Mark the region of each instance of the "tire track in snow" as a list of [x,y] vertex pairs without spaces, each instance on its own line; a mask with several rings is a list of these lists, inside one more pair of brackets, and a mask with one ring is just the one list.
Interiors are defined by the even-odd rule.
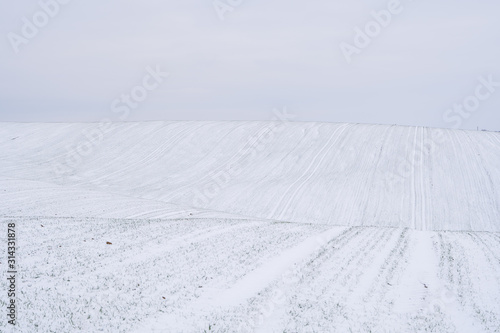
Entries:
[[392,235],[392,229],[386,228],[381,229],[377,228],[369,241],[364,243],[358,250],[353,258],[353,261],[349,262],[349,270],[342,270],[340,275],[337,277],[343,287],[351,286],[349,287],[352,288],[359,285],[359,278],[366,273],[367,268],[371,266],[375,257],[379,255],[381,250],[386,247],[388,241]]
[[[165,150],[165,147],[169,147],[173,146],[177,143],[183,138],[185,133],[192,131],[191,126],[186,126],[178,132],[171,136],[167,136],[167,140],[139,159],[130,159],[134,162],[127,164],[124,168],[120,168],[112,172],[97,178],[94,182],[98,183],[103,181],[105,179],[111,179],[114,175],[126,174],[129,170],[138,168],[143,169],[145,165],[149,162],[154,159],[160,154],[159,152]],[[166,126],[161,126],[154,132],[149,134],[149,137],[152,137],[159,132],[165,131]],[[140,141],[134,146],[139,147],[143,146],[143,142],[146,142],[150,139],[144,138]],[[206,125],[205,123],[200,123],[197,128],[198,129]],[[131,152],[133,148],[128,151]]]
[[[473,180],[489,181],[497,188],[499,175],[496,165],[500,162],[498,155],[500,147],[497,134],[444,130],[442,134],[445,143],[439,153],[428,157],[427,152],[417,151],[423,145],[417,140],[433,137],[437,130],[408,127],[395,127],[396,135],[390,137],[386,143],[396,154],[383,154],[380,165],[396,165],[395,156],[399,155],[408,157],[403,166],[407,166],[402,182],[384,193],[384,200],[397,203],[380,205],[385,209],[378,211],[377,200],[371,200],[366,215],[384,216],[378,223],[394,226],[399,214],[407,227],[437,230],[473,228],[478,231],[482,225],[497,229],[498,209],[500,202],[499,191],[492,194],[488,184],[484,189]],[[362,214],[355,214],[349,219],[350,208],[366,195],[364,180],[370,178],[369,162],[376,162],[372,156],[367,157],[367,147],[373,149],[373,142],[378,142],[387,126],[354,125],[346,130],[339,142],[348,147],[356,147],[356,154],[350,163],[353,170],[346,171],[349,182],[334,174],[335,168],[329,169],[341,155],[328,154],[311,179],[294,194],[297,186],[301,186],[304,176],[288,192],[283,193],[309,165],[310,161],[335,130],[344,125],[332,124],[296,124],[285,127],[284,136],[300,133],[302,129],[310,129],[320,135],[307,136],[301,145],[294,149],[294,144],[301,136],[285,142],[281,136],[272,141],[271,150],[278,149],[281,153],[269,155],[269,160],[283,171],[282,175],[275,170],[263,177],[263,171],[272,165],[266,165],[267,158],[258,159],[243,171],[253,180],[233,185],[246,187],[242,197],[255,204],[243,207],[237,197],[231,195],[233,188],[226,189],[206,207],[218,207],[223,210],[264,217],[273,211],[276,217],[286,205],[285,211],[293,211],[293,220],[307,223],[313,217],[320,223],[344,220],[346,225],[363,222]],[[182,145],[194,141],[194,135],[202,137],[199,149],[191,149],[196,153],[191,156],[183,152],[182,148],[166,149],[176,142],[171,140],[183,130],[198,128],[196,123],[167,124],[164,134],[158,127],[164,124],[115,124],[100,152],[89,157],[88,163],[65,180],[67,185],[84,184],[87,188],[110,186],[114,191],[147,197],[168,199],[182,186],[206,176],[206,170],[210,168],[199,157],[216,146],[222,162],[233,155],[237,146],[256,125],[247,122],[227,125],[214,123],[178,142]],[[76,137],[75,132],[87,127],[77,125],[45,126],[33,124],[20,126],[6,125],[0,140],[8,141],[19,133],[20,138],[7,145],[2,156],[3,173],[42,179],[54,179],[54,173],[44,162],[60,152],[49,148],[44,158],[37,153],[44,145]],[[125,169],[125,173],[112,173],[152,153],[152,157],[140,163],[149,163],[148,168],[155,179],[144,179],[140,170]],[[177,160],[194,167],[190,170],[171,165],[167,170],[177,172],[179,177],[162,178],[162,161]],[[184,195],[176,196],[176,201],[192,205],[192,200],[183,188]],[[219,141],[219,137],[238,125],[243,126],[229,138]],[[424,203],[414,192],[420,192],[418,176],[423,176]],[[280,164],[280,157],[284,155],[280,143],[285,143],[290,158]],[[89,182],[95,172],[99,178],[108,173],[113,179],[96,180],[99,184]],[[31,176],[28,162],[37,161],[40,167]],[[492,174],[488,178],[483,169],[467,170],[468,167],[477,167],[480,163]],[[471,222],[466,218],[470,213],[485,218]],[[134,152],[126,152],[122,145],[132,145]],[[435,175],[432,190],[428,182],[429,175]],[[480,152],[484,161],[474,158],[475,151]],[[134,137],[138,137],[143,147],[135,145]],[[300,159],[299,165],[291,165],[288,161]],[[384,176],[383,172],[375,176],[376,183]],[[314,200],[310,204],[298,197]],[[404,209],[398,207],[400,201],[404,201]],[[418,173],[411,179],[412,168]],[[424,170],[418,163],[419,157],[423,162]],[[130,180],[119,178],[126,173]],[[424,217],[420,216],[419,209],[424,209]],[[219,162],[213,160],[213,166],[220,166]],[[314,192],[322,193],[315,200]],[[273,205],[282,199],[279,208]],[[411,168],[412,157],[417,164]],[[429,161],[434,169],[429,172]],[[474,208],[474,199],[480,203]],[[155,136],[147,134],[157,130]],[[321,183],[320,177],[325,177],[326,181]],[[269,150],[264,150],[266,158]],[[340,193],[350,194],[343,197]],[[157,158],[164,153],[164,158]],[[17,171],[11,168],[17,166]]]
[[[290,185],[282,196],[269,216],[269,218],[275,217],[277,211],[294,186],[301,181],[301,184],[291,193],[289,198],[281,210],[280,214],[276,217],[278,220],[281,219],[284,214],[297,193],[307,182],[317,170],[325,158],[329,151],[330,146],[337,142],[339,138],[348,126],[348,124],[345,124],[335,129],[335,130],[326,143],[318,152],[302,175]],[[319,161],[317,163],[316,161],[320,155],[322,155]],[[340,134],[336,134],[341,130]],[[313,169],[310,173],[308,172]]]
[[[480,251],[471,251],[474,255],[474,262],[476,265],[481,262],[484,261],[487,267],[479,268],[475,267],[474,271],[480,271],[484,273],[481,275],[480,288],[482,288],[486,281],[490,280],[491,283],[496,286],[496,290],[488,286],[488,295],[497,295],[500,291],[500,256],[498,255],[500,247],[491,240],[489,233],[470,233],[469,231],[468,235],[475,245]],[[500,307],[497,307],[497,314],[500,318]],[[481,261],[476,257],[481,253]],[[493,303],[498,303],[498,299],[493,301]],[[499,329],[500,327],[500,319],[499,320]],[[497,250],[496,253],[493,249]]]
[[426,202],[428,198],[427,191],[425,190],[424,179],[424,170],[428,170],[424,168],[424,139],[425,129],[426,128],[422,127],[421,141],[420,148],[420,182],[421,204],[421,226],[420,230],[424,231],[428,229],[427,223],[426,208]]
[[[120,168],[106,174],[101,171],[105,171],[107,166],[105,162],[101,163],[96,163],[101,167],[95,170],[96,174],[100,173],[101,176],[93,178],[89,183],[96,184],[100,184],[104,179],[109,179],[113,176],[122,172],[123,173],[131,169],[140,162],[132,158],[133,163],[127,164],[124,168]],[[147,141],[160,131],[164,130],[164,126],[159,125],[153,132],[149,132],[147,136],[142,138],[142,140],[137,142],[131,147],[127,150],[127,154],[131,155],[134,150],[142,145],[144,141]],[[115,130],[108,134],[108,136],[119,136],[121,133]],[[120,128],[121,131],[129,131],[137,126],[132,125],[124,129]],[[96,158],[96,162],[98,162],[100,158]],[[101,159],[104,159],[104,155]]]
[[[356,251],[349,253],[349,248],[345,247],[346,253],[340,252],[328,262],[325,262],[315,276],[303,282],[306,289],[310,288],[311,290],[300,294],[310,295],[306,298],[327,304],[337,303],[343,306],[357,303],[356,300],[362,301],[356,296],[361,292],[362,286],[360,282],[368,270],[373,266],[374,260],[387,245],[387,241],[391,238],[393,231],[388,228],[383,230],[367,228],[366,232],[370,235],[367,240],[361,240]],[[292,297],[291,303],[295,309],[294,311],[299,312],[301,304],[295,300],[295,296]],[[328,318],[332,322],[337,319],[332,318]],[[319,287],[311,287],[315,285]]]
[[[28,224],[22,229],[32,233],[38,232],[41,239],[47,239],[48,234],[63,234],[65,237],[52,237],[41,244],[28,245],[24,247],[24,251],[31,253],[36,257],[41,255],[48,245],[50,253],[57,253],[63,251],[60,257],[77,258],[85,260],[91,258],[93,254],[85,252],[87,248],[93,248],[103,256],[99,261],[91,264],[90,272],[105,273],[112,267],[118,266],[123,268],[154,260],[164,254],[182,247],[201,242],[211,237],[216,237],[226,233],[235,232],[261,225],[269,225],[269,223],[254,222],[226,224],[205,227],[201,224],[184,224],[182,220],[174,220],[174,225],[162,220],[152,224],[140,224],[141,221],[132,220],[124,224],[109,224],[110,220],[102,220],[98,225],[95,221],[87,220],[91,223],[78,223],[72,226],[65,223],[57,225],[43,222],[46,226],[40,229],[39,225]],[[87,242],[83,248],[77,248],[70,246],[76,242]],[[80,267],[84,276],[89,272],[88,264]],[[108,248],[103,241],[111,241],[114,245]],[[148,231],[152,232],[150,236],[145,235]],[[208,219],[205,224],[213,224]],[[117,218],[114,222],[121,222]],[[58,250],[57,245],[63,249]],[[146,237],[148,242],[143,242]]]
[[[332,289],[332,285],[338,287],[343,284],[342,289],[352,288],[357,284],[359,276],[362,272],[363,265],[367,265],[374,255],[379,247],[383,247],[385,243],[381,242],[391,231],[374,228],[364,227],[339,242],[334,242],[324,248],[317,258],[312,258],[303,270],[299,270],[301,278],[283,291],[285,299],[285,304],[280,304],[255,331],[260,332],[270,332],[272,327],[282,330],[284,317],[293,312],[300,317],[301,299],[296,298],[297,293],[307,298],[301,302],[310,302],[311,298],[316,303],[326,298],[330,303],[332,297],[337,298],[342,290],[338,288]],[[357,251],[351,254],[352,246],[356,246]],[[312,286],[318,285],[321,289]]]
[[492,232],[491,234],[490,232],[490,236],[496,240],[496,241],[500,243],[500,234],[496,232]]
[[[174,201],[180,196],[184,194],[186,190],[202,187],[204,185],[206,185],[206,181],[213,182],[215,181],[211,177],[221,171],[240,157],[241,153],[241,149],[237,149],[237,151],[232,155],[225,162],[215,166],[216,167],[208,172],[203,173],[200,178],[197,175],[189,180],[186,180],[186,184],[180,186],[173,192],[167,195],[164,200],[169,202]],[[231,128],[224,136],[220,138],[215,147],[219,146],[222,141],[226,138],[230,136],[232,133],[241,128],[244,124],[239,125]],[[213,154],[213,149],[204,155],[199,161],[195,162],[196,165],[201,161],[207,159],[209,155]],[[259,137],[249,143],[252,146],[261,138]]]
[[[347,253],[337,256],[343,258],[349,258],[340,264],[333,264],[334,261],[325,264],[321,267],[321,271],[325,273],[319,275],[327,277],[327,282],[322,284],[325,286],[318,296],[322,297],[332,292],[331,286],[338,282],[337,287],[341,286],[341,290],[334,291],[334,294],[342,290],[345,291],[345,288],[349,288],[349,293],[353,291],[352,288],[358,284],[359,277],[372,262],[373,258],[378,254],[380,249],[386,246],[386,242],[390,235],[391,230],[386,228],[382,229],[378,228],[367,228],[367,237],[359,242],[358,247],[354,252],[352,248],[345,248]],[[335,272],[332,276],[327,275],[328,270]]]
[[244,303],[248,299],[253,297],[261,291],[267,288],[274,281],[280,278],[288,270],[293,266],[299,263],[306,258],[314,254],[318,249],[318,239],[325,240],[329,243],[334,240],[344,237],[350,229],[336,227],[314,236],[310,237],[296,246],[285,251],[268,261],[262,266],[246,275],[228,290],[222,293],[219,299],[216,303],[223,306],[233,306]]
[[[368,209],[370,202],[370,198],[373,198],[372,191],[373,188],[377,179],[377,170],[380,170],[381,157],[385,148],[388,146],[387,143],[392,134],[393,126],[391,126],[386,128],[384,132],[383,136],[380,141],[381,143],[379,151],[376,158],[376,163],[374,160],[375,167],[371,166],[375,171],[368,173],[368,178],[366,182],[360,182],[358,189],[359,193],[361,193],[361,199],[359,202],[365,206],[362,210],[361,221],[359,222],[363,225],[367,225],[366,221],[376,220],[378,217],[377,211],[376,207],[371,210]],[[350,211],[355,211],[357,207],[352,207]],[[378,197],[378,193],[374,195]],[[367,216],[368,211],[370,215]],[[367,223],[370,225],[373,223]]]
[[[269,289],[268,283],[275,285],[275,280],[282,280],[285,276],[293,273],[289,266],[293,266],[304,257],[308,257],[309,252],[313,253],[329,239],[340,237],[348,232],[344,227],[334,227],[313,236],[306,238],[297,245],[286,244],[287,248],[282,249],[280,253],[272,257],[262,264],[239,278],[226,289],[215,289],[209,288],[196,299],[191,302],[178,312],[171,313],[163,317],[156,323],[148,324],[148,329],[153,326],[160,327],[167,327],[171,331],[177,331],[181,327],[190,331],[203,331],[204,322],[213,323],[215,318],[229,315],[233,311],[244,306],[236,303],[247,303],[247,298],[256,296],[262,288]],[[271,238],[263,241],[267,246],[272,247]],[[236,322],[233,322],[229,331],[235,331]],[[233,310],[228,313],[228,309]]]
[[[441,252],[440,265],[443,276],[450,285],[452,290],[456,294],[460,309],[455,309],[455,313],[459,313],[459,315],[455,315],[454,318],[470,318],[466,320],[460,320],[456,325],[458,329],[465,323],[470,328],[466,331],[475,332],[490,332],[492,327],[498,327],[498,319],[492,318],[487,311],[479,306],[477,296],[476,289],[471,278],[472,272],[465,249],[460,243],[459,236],[463,233],[451,232],[440,232],[439,237]],[[468,316],[470,313],[472,317]]]
[[412,221],[413,229],[417,230],[418,229],[417,224],[417,218],[416,213],[418,197],[417,194],[415,182],[416,175],[415,168],[416,167],[415,160],[415,156],[414,151],[416,150],[417,140],[417,131],[418,127],[415,127],[415,130],[413,142],[413,150],[409,152],[412,154],[412,162],[411,185],[411,199],[410,204],[411,204],[410,208],[412,212]]
[[401,235],[400,229],[392,228],[387,228],[382,238],[378,240],[379,243],[376,248],[372,248],[369,253],[363,255],[369,259],[367,263],[361,263],[361,269],[362,275],[358,284],[358,286],[353,292],[350,299],[356,299],[360,302],[365,302],[369,291],[374,290],[378,280],[381,284],[386,281],[379,277],[383,274],[383,270],[395,248],[397,249]]
[[[463,191],[463,193],[467,193],[466,191],[464,169],[460,163],[456,166],[455,176],[453,180],[455,189],[455,191]],[[449,140],[453,148],[453,156],[457,157],[462,161],[467,161],[467,157],[462,156],[462,154],[459,154],[459,151],[456,145],[457,141],[453,137],[453,134],[457,131],[447,131],[446,133],[448,134]],[[442,224],[439,226],[433,226],[439,230],[454,229],[450,222],[452,221],[445,221],[448,222],[446,225]],[[472,226],[469,224],[467,227],[462,224],[463,222],[459,220],[460,225],[458,229],[472,230]],[[451,198],[446,198],[448,205],[447,204],[448,209],[452,210],[456,208],[449,203],[451,202],[455,203],[449,199]],[[453,214],[452,216],[448,215],[448,218],[445,220],[450,220],[454,218]]]
[[412,252],[407,267],[398,284],[390,288],[395,288],[385,297],[379,301],[392,311],[396,311],[400,316],[395,318],[401,321],[401,327],[406,327],[410,322],[415,330],[456,332],[474,332],[478,330],[470,322],[474,322],[465,311],[459,308],[448,283],[440,278],[440,258],[438,245],[435,241],[435,233],[423,231],[412,231],[413,247],[409,248]]
[[[408,220],[408,227],[415,229],[414,212],[414,200],[413,177],[413,173],[401,175],[400,172],[401,166],[396,165],[395,170],[395,177],[400,177],[404,178],[400,180],[403,193],[408,195],[401,195],[401,202],[399,220],[401,221]],[[409,127],[406,132],[407,134],[405,141],[404,139],[405,144],[404,151],[400,154],[404,156],[409,156],[408,155],[411,150],[411,138],[410,140],[411,132],[411,127]],[[405,158],[402,158],[402,161],[409,161],[409,157]],[[408,197],[408,202],[406,207],[405,205],[406,201],[406,197]],[[403,216],[403,212],[407,212],[407,216]],[[414,168],[410,165],[412,173]]]
[[[480,156],[478,163],[486,176],[488,180],[489,190],[491,192],[488,196],[492,206],[496,206],[496,217],[493,217],[493,220],[500,220],[500,196],[497,194],[499,190],[497,189],[490,171],[487,167],[488,164],[483,155],[484,154],[477,154]],[[491,232],[493,230],[499,230],[493,227],[494,226],[489,226]],[[469,135],[470,141],[472,141],[472,137],[471,139]]]
[[[472,198],[480,200],[474,205],[477,206],[477,211],[491,213],[497,213],[489,216],[488,220],[498,220],[500,217],[500,203],[497,199],[495,188],[490,172],[486,167],[487,164],[482,154],[480,154],[478,148],[480,147],[477,142],[473,140],[468,132],[462,132],[464,140],[460,140],[465,143],[463,144],[468,146],[469,165],[467,169],[468,171],[474,170],[468,173],[473,180],[470,184],[471,190],[476,189],[475,193],[479,193],[479,195],[474,194]],[[478,225],[476,221],[474,226],[476,230],[480,230],[484,231],[493,229],[491,225]],[[480,217],[475,216],[471,216],[471,219],[480,219]],[[491,210],[487,207],[496,207],[496,210]],[[484,197],[484,201],[480,199]],[[483,172],[476,172],[480,170]]]
[[[294,291],[297,285],[313,271],[323,262],[328,259],[328,253],[332,250],[334,245],[341,247],[355,239],[360,238],[361,231],[361,227],[351,227],[339,233],[334,231],[339,229],[337,227],[327,231],[321,235],[314,236],[295,248],[294,252],[303,246],[309,247],[315,242],[314,248],[304,254],[300,254],[281,276],[270,283],[266,288],[246,301],[248,307],[239,307],[242,311],[246,312],[245,319],[238,327],[237,332],[255,332],[265,327],[264,323],[274,321],[274,317],[279,316],[279,312],[282,306],[280,300],[276,299],[276,295],[285,295]],[[338,235],[329,234],[333,232]]]
[[[399,277],[396,281],[392,281],[389,275],[381,271],[381,278],[379,279],[378,286],[374,284],[371,290],[380,290],[384,289],[384,291],[379,293],[378,300],[379,303],[392,305],[389,310],[402,315],[418,315],[427,304],[432,301],[433,294],[437,293],[443,285],[437,277],[438,269],[438,256],[436,255],[431,233],[424,231],[416,231],[412,230],[409,234],[408,246],[404,245],[398,249],[398,243],[400,246],[403,234],[399,234],[396,244],[384,260],[384,265],[389,261],[392,254],[406,250],[399,258]],[[440,319],[435,319],[434,322]]]
[[369,302],[375,297],[381,299],[386,295],[389,285],[395,284],[392,280],[396,272],[396,269],[404,264],[403,258],[408,255],[407,253],[409,242],[409,229],[406,228],[398,234],[399,236],[397,241],[385,259],[383,264],[380,268],[379,273],[373,281],[371,286],[366,293],[363,299],[365,302]]
[[[483,196],[484,188],[481,179],[477,178],[478,171],[480,168],[477,164],[477,158],[476,153],[472,147],[470,137],[466,135],[466,132],[460,131],[454,131],[454,134],[457,141],[463,143],[459,146],[463,150],[463,155],[468,157],[461,162],[466,165],[465,166],[462,173],[464,182],[469,190],[464,194],[466,205],[473,205],[483,211],[486,209],[482,207],[482,202],[476,201],[477,189]],[[472,224],[472,220],[475,216],[470,209],[469,220],[469,226],[470,230],[476,230],[478,226],[480,230],[484,230],[482,225]]]
[[[495,247],[495,244],[489,241],[488,240],[488,234],[484,235],[485,234],[478,235],[480,234],[474,233],[469,232],[467,233],[474,242],[478,247],[482,248],[484,254],[489,257],[493,259],[498,264],[500,264],[500,257],[497,252],[493,251],[492,248],[497,250],[498,252],[499,247],[497,243]],[[500,268],[500,266],[497,266],[497,268]],[[487,236],[485,237],[480,237],[482,236]]]
[[[354,189],[350,194],[351,200],[347,203],[342,200],[345,193],[344,191],[338,191],[336,195],[330,199],[334,203],[328,215],[327,223],[330,224],[333,218],[335,222],[339,217],[338,211],[343,212],[342,218],[345,222],[346,225],[353,225],[353,221],[360,220],[354,215],[359,213],[359,206],[360,198],[363,192],[363,180],[355,176],[352,176],[360,172],[359,169],[367,169],[365,166],[367,159],[361,159],[360,163],[351,166],[351,168],[346,168],[343,170],[342,177],[338,178],[343,180],[339,187],[340,188],[347,188]],[[358,136],[357,130],[360,131],[355,127],[351,127],[352,131],[350,130],[345,137],[345,141],[343,143],[344,147],[348,146],[349,140],[355,141]],[[368,144],[361,144],[357,152],[357,156],[369,156],[370,148]],[[343,204],[340,207],[338,204],[339,202]]]
[[[426,193],[424,187],[424,154],[423,156],[424,148],[424,127],[421,128],[420,138],[418,138],[419,127],[415,127],[414,142],[412,154],[412,191],[414,194],[412,203],[413,219],[413,225],[415,230],[427,230],[426,221],[426,209],[425,205],[426,197]],[[416,154],[420,151],[419,155]]]

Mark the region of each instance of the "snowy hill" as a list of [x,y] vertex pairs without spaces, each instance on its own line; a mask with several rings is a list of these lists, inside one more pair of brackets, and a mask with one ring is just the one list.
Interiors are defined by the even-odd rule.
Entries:
[[313,123],[257,122],[146,122],[109,125],[105,134],[98,124],[27,124],[5,123],[0,128],[0,175],[10,177],[89,189],[186,206],[275,220],[336,225],[409,227],[418,230],[457,230],[500,231],[500,135],[496,133],[395,126]]
[[[376,125],[309,123],[273,122],[160,122],[101,124],[38,124],[0,123],[0,223],[16,225],[17,303],[19,316],[15,332],[71,332],[75,331],[138,332],[495,332],[500,331],[500,134],[494,133]],[[8,279],[0,279],[0,290],[8,290]],[[1,232],[0,241],[7,248],[7,232]],[[0,252],[0,264],[8,261],[6,250]],[[0,307],[7,308],[6,292],[0,299]],[[0,331],[8,331],[10,325],[1,320]]]

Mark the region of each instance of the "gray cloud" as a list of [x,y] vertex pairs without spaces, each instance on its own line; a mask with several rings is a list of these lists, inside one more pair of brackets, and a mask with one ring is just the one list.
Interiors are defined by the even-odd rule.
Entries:
[[[0,65],[0,121],[96,121],[109,115],[111,101],[139,83],[147,66],[159,65],[172,75],[134,111],[129,120],[178,119],[220,120],[227,119],[269,119],[272,108],[286,106],[302,120],[399,124],[450,127],[454,124],[443,121],[443,112],[474,92],[478,76],[492,74],[500,82],[500,22],[496,19],[500,4],[489,1],[417,1],[401,0],[402,12],[392,17],[391,21],[348,65],[339,47],[340,42],[353,43],[355,26],[362,27],[373,18],[369,13],[387,8],[388,1],[332,1],[300,2],[244,0],[221,22],[210,1],[184,1],[179,3],[149,0],[144,2],[114,0],[102,3],[73,1],[61,7],[59,13],[15,54],[7,38],[8,32],[21,33],[22,17],[30,19],[41,7],[36,3],[3,3],[0,13],[0,33],[5,37],[0,43],[2,58]],[[500,88],[468,118],[463,120],[460,128],[500,130]]]

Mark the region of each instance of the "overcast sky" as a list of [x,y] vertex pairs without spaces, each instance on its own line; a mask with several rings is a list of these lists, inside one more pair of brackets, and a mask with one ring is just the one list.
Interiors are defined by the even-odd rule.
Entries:
[[[402,1],[334,0],[297,1],[273,0],[217,0],[214,7],[213,0],[144,0],[72,1],[54,6],[56,0],[28,1],[0,1],[0,121],[98,121],[103,118],[132,121],[143,120],[267,120],[273,117],[272,108],[286,109],[301,121],[356,122],[476,129],[500,130],[500,1],[425,0]],[[169,73],[169,77],[155,79],[148,73],[155,70]],[[378,24],[372,11],[379,13]],[[127,101],[125,96],[135,94]]]

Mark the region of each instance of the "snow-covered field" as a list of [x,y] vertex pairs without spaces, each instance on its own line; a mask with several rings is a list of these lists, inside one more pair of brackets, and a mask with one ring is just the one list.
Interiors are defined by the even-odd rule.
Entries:
[[[0,232],[0,265],[6,269],[7,223],[16,223],[18,275],[18,332],[116,331],[120,332],[500,332],[500,133],[376,125],[266,122],[149,122],[113,124],[103,133],[97,124],[0,124],[0,218],[6,232]],[[0,278],[0,308],[7,310],[7,279]],[[6,320],[1,321],[0,332],[10,328]]]

